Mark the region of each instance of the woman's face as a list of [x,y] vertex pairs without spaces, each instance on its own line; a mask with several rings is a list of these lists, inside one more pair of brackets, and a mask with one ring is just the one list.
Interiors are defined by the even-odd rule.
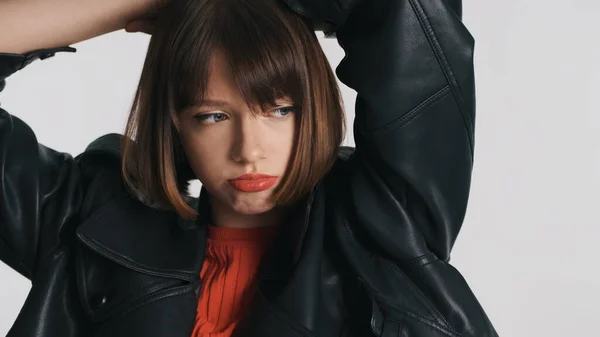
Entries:
[[[247,106],[236,87],[233,76],[219,53],[215,53],[210,64],[208,87],[204,97],[204,104],[192,106],[181,112],[176,121],[185,153],[196,176],[211,195],[211,200],[239,214],[257,214],[269,211],[274,207],[270,199],[273,189],[279,182],[285,171],[292,151],[295,134],[295,108],[292,101],[285,99],[277,100],[277,105],[261,111],[255,115],[251,113],[251,107]],[[271,176],[273,178],[257,179],[261,177],[240,177],[246,174],[261,174]]]

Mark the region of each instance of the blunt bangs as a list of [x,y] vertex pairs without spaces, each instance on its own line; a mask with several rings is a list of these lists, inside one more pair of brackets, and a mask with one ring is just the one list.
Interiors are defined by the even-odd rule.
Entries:
[[[175,85],[170,87],[171,97],[175,110],[180,111],[194,102],[202,102],[207,88],[210,61],[216,52],[220,52],[234,76],[237,88],[248,106],[264,109],[275,104],[276,100],[288,96],[301,111],[306,89],[308,85],[305,41],[298,39],[295,30],[302,29],[306,30],[306,35],[314,34],[303,20],[278,1],[270,0],[204,0],[200,6],[194,1],[186,1],[189,5],[178,7],[184,13],[188,13],[189,19],[181,21],[173,30],[171,60],[165,61],[173,67],[171,76]],[[187,21],[198,23],[196,27],[187,26]]]

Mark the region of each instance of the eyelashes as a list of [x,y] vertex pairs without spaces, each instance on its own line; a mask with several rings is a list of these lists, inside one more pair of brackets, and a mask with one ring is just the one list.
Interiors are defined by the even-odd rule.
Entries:
[[199,114],[194,116],[194,118],[204,123],[214,124],[224,120],[226,120],[226,115],[223,113],[212,113],[208,114]]
[[285,115],[279,116],[280,117],[285,117],[292,113],[296,111],[296,107],[292,106],[283,106],[285,107],[281,107],[271,110],[271,112],[278,111],[287,111]]
[[[215,124],[229,119],[229,116],[225,113],[217,112],[219,113],[203,113],[195,115],[194,118],[198,120],[204,124]],[[265,114],[274,118],[279,119],[285,119],[290,116],[299,110],[296,106],[282,106],[271,110]]]

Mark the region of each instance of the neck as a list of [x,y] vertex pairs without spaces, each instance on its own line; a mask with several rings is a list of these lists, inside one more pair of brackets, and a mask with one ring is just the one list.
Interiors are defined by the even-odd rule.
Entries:
[[287,209],[280,207],[276,207],[266,212],[258,214],[241,214],[219,203],[214,203],[210,202],[211,216],[211,225],[219,227],[242,228],[273,226],[277,226],[283,222],[287,213]]

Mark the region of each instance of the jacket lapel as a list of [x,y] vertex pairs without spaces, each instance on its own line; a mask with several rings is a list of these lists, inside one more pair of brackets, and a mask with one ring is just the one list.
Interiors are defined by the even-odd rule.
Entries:
[[203,261],[206,242],[206,226],[197,221],[185,221],[173,211],[160,210],[149,207],[128,195],[114,199],[107,203],[81,224],[77,231],[77,236],[79,240],[101,255],[117,263],[137,271],[159,276],[176,278],[191,281],[198,280]]

